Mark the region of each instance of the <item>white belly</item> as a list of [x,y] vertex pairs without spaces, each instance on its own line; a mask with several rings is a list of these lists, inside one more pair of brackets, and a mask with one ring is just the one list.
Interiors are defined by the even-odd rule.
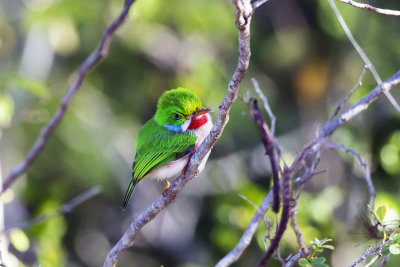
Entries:
[[151,172],[147,175],[147,177],[158,180],[161,180],[173,178],[174,179],[180,176],[181,174],[188,162],[189,156],[187,156],[180,159],[171,162],[166,165],[159,168]]

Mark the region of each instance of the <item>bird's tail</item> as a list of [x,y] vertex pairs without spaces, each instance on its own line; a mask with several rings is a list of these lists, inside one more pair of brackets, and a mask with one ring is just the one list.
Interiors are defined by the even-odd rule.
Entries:
[[126,208],[129,202],[129,200],[137,183],[133,178],[130,183],[124,198],[122,205],[122,210],[124,211]]

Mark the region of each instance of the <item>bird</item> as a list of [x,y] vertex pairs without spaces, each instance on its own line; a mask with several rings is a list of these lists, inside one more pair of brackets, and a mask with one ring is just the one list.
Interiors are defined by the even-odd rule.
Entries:
[[[135,158],[132,167],[132,177],[124,198],[122,205],[122,210],[126,209],[133,191],[138,183],[146,178],[152,178],[158,180],[164,180],[166,185],[162,192],[164,195],[170,186],[168,179],[176,178],[183,174],[191,156],[198,148],[210,132],[213,125],[210,113],[212,110],[203,106],[201,100],[191,91],[185,88],[180,87],[165,91],[161,96],[158,101],[155,115],[140,128],[136,137],[135,148]],[[198,168],[199,174],[204,168],[211,151],[209,151],[203,159]]]

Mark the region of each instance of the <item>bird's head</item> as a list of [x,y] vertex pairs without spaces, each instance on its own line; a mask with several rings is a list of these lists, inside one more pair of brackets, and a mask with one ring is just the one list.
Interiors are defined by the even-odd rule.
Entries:
[[164,92],[158,101],[157,110],[155,116],[155,122],[171,131],[178,132],[183,132],[187,130],[192,130],[200,127],[208,121],[207,115],[211,110],[203,106],[199,98],[193,93],[187,89],[183,88],[177,88]]

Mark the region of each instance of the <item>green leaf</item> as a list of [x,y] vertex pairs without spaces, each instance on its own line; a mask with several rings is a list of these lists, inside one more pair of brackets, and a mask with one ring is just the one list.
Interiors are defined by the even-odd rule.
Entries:
[[327,249],[334,250],[334,246],[330,245],[322,245],[322,247]]
[[400,234],[395,234],[392,238],[394,243],[399,244],[400,246]]
[[312,264],[313,264],[316,263],[314,264],[319,263],[323,263],[327,260],[323,257],[320,257],[314,260],[312,260]]
[[305,258],[301,258],[298,262],[298,264],[302,267],[310,267],[312,266],[310,262]]
[[328,267],[330,266],[324,263],[318,263],[314,264],[313,262],[312,267]]
[[387,244],[382,250],[382,254],[383,256],[387,256],[388,255],[390,251],[389,252],[389,247]]
[[380,221],[381,223],[384,219],[386,214],[386,207],[385,205],[381,205],[383,206],[378,207],[376,211],[376,214],[378,218]]
[[392,255],[396,255],[400,254],[400,246],[396,244],[391,244],[393,245],[390,245],[389,249],[390,253],[394,254]]

